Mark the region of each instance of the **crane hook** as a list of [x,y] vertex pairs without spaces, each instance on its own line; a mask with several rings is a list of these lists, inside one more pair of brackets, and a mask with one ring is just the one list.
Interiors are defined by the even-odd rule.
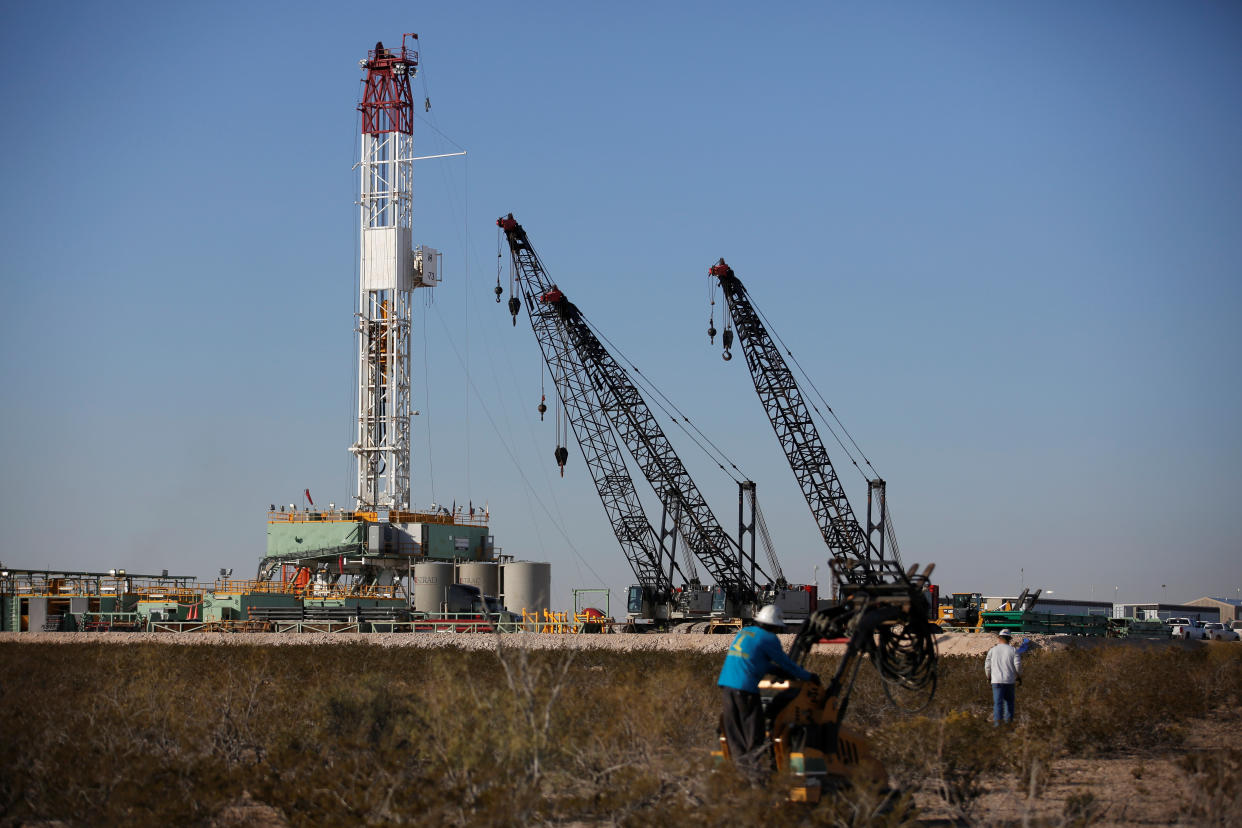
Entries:
[[546,402],[546,395],[542,395],[540,404],[537,407],[537,411],[539,412],[541,421],[543,421],[547,409]]
[[[519,299],[515,296],[511,296],[508,301],[508,308],[512,316],[512,324],[516,327],[516,319],[521,306]],[[499,297],[498,295],[497,301],[499,301]]]
[[501,297],[503,293],[503,289],[499,282],[499,278],[494,289],[496,303],[501,303]]
[[562,446],[559,446],[555,449],[554,456],[557,463],[560,468],[560,474],[563,479],[564,473],[564,467],[568,458],[568,451],[566,447]]
[[714,325],[714,320],[709,320],[709,327],[707,331],[709,336],[709,340],[710,344],[714,344],[714,338],[717,334],[717,330]]
[[721,357],[726,361],[732,360],[731,350],[730,350],[733,343],[733,330],[727,326],[722,337],[722,344],[724,349]]

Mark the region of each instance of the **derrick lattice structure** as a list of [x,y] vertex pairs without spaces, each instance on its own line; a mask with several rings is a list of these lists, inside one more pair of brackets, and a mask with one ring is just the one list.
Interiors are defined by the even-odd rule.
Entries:
[[[740,280],[723,260],[709,270],[719,282],[757,393],[824,540],[837,564],[838,579],[846,583],[869,584],[906,579],[897,555],[885,558],[882,530],[878,546],[869,539],[873,529],[865,530],[860,526],[793,374],[776,343],[765,327]],[[868,522],[871,526],[871,492],[878,492],[881,515],[875,530],[884,526],[884,481],[872,480],[869,484]],[[730,334],[726,331],[726,350]]]
[[356,505],[362,511],[402,510],[410,507],[410,386],[411,295],[414,287],[435,282],[423,279],[425,257],[412,249],[413,108],[410,80],[417,71],[418,51],[406,48],[404,40],[400,49],[387,49],[380,42],[360,64],[366,72],[361,103],[361,156],[357,167],[360,172],[360,234],[359,291],[356,320],[358,372],[356,441],[350,450],[358,458]]

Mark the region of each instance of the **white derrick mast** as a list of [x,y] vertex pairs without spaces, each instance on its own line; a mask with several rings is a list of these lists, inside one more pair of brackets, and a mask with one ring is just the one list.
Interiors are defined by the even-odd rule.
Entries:
[[357,312],[358,354],[357,439],[350,449],[358,460],[356,501],[358,511],[408,510],[410,506],[410,377],[411,297],[414,288],[438,283],[438,254],[430,248],[412,249],[412,213],[413,111],[410,80],[417,71],[418,52],[405,47],[405,35],[399,52],[377,45],[360,64],[367,71],[361,105],[360,212],[360,272]]

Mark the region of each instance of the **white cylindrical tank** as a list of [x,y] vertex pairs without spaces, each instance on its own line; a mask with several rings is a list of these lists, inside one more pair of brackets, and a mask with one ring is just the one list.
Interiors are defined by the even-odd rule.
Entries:
[[434,613],[441,611],[442,604],[446,601],[449,587],[454,582],[455,568],[451,562],[423,562],[413,566],[413,590],[414,610],[421,612]]
[[501,564],[500,583],[501,599],[506,608],[512,612],[521,613],[524,609],[530,613],[550,609],[551,577],[551,564],[546,562],[515,561]]
[[494,596],[499,595],[499,565],[495,562],[462,562],[457,565],[457,583],[478,587],[483,595]]

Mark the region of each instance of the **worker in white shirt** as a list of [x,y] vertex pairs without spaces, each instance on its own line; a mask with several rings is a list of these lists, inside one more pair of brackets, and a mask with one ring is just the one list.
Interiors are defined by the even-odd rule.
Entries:
[[992,685],[994,712],[994,725],[998,726],[1002,723],[1012,723],[1015,710],[1015,685],[1021,682],[1021,663],[1020,656],[1010,643],[1010,630],[1002,629],[998,634],[998,643],[987,652],[984,665],[984,670]]

